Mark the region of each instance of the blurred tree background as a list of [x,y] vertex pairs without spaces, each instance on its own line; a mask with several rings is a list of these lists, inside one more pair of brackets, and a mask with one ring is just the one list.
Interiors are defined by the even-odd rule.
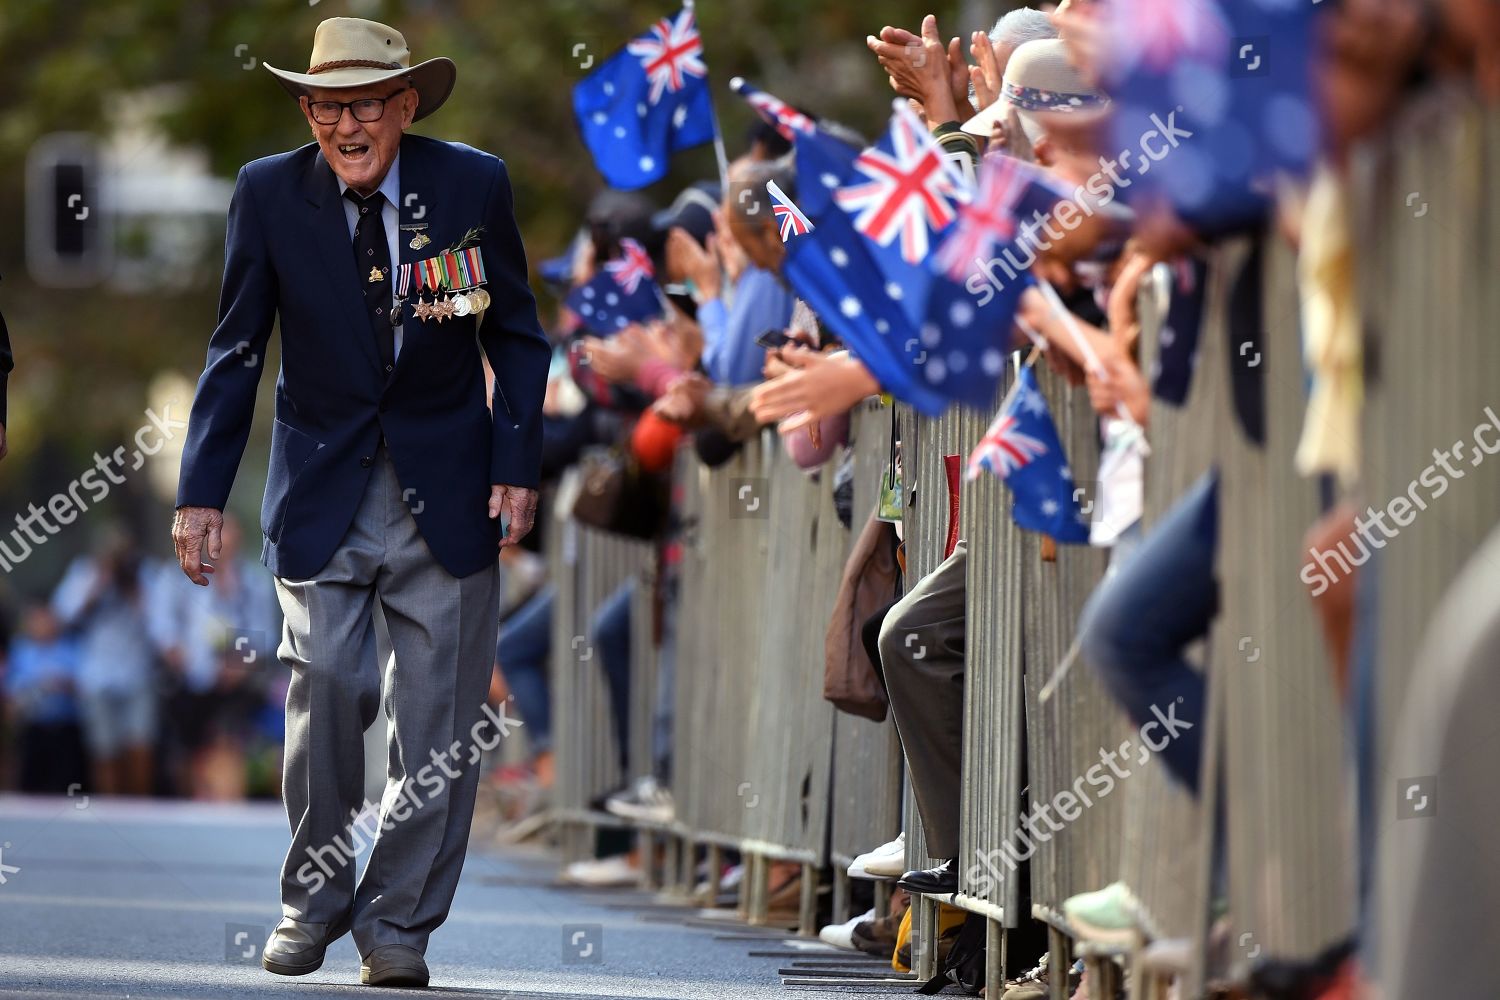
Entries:
[[[448,54],[459,66],[457,91],[442,110],[415,130],[487,149],[508,161],[531,263],[563,251],[601,182],[578,135],[571,111],[571,86],[648,24],[675,9],[674,0],[549,0],[508,4],[485,0],[131,0],[78,4],[49,0],[5,0],[0,15],[0,215],[11,238],[0,241],[0,308],[8,320],[18,360],[10,391],[10,457],[0,464],[0,536],[8,536],[16,514],[62,490],[93,464],[93,457],[130,442],[151,402],[176,396],[171,416],[184,419],[215,316],[223,237],[222,207],[185,226],[164,227],[148,210],[115,223],[118,257],[150,273],[155,245],[172,236],[171,273],[65,291],[39,287],[25,271],[25,159],[39,138],[58,131],[89,132],[109,144],[114,169],[149,171],[165,158],[192,164],[227,186],[242,163],[310,140],[299,112],[261,64],[303,69],[317,22],[332,16],[364,16],[391,23],[405,33],[416,60]],[[862,40],[886,23],[915,28],[929,8],[891,0],[700,0],[698,14],[722,128],[731,159],[740,152],[752,112],[727,88],[737,74],[798,105],[874,135],[889,114],[891,90]],[[106,521],[122,521],[154,555],[169,556],[170,473],[133,474],[102,503],[5,576],[16,592],[43,593]],[[256,540],[271,395],[269,374],[259,395],[262,408],[231,504]],[[671,176],[647,193],[663,205],[689,181],[717,174],[711,146],[678,156]],[[988,26],[1010,3],[965,1],[934,10],[949,35]],[[155,196],[164,217],[183,211],[170,184]]]

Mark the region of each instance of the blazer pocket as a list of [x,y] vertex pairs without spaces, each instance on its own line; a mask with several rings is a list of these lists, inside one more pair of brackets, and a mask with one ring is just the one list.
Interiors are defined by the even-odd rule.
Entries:
[[279,542],[282,533],[287,507],[298,478],[309,459],[323,445],[309,435],[276,418],[273,424],[267,483],[262,509],[263,533],[273,544]]

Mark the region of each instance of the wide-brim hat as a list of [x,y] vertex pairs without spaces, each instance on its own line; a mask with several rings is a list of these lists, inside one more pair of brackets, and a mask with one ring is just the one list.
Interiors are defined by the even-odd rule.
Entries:
[[299,73],[281,69],[266,63],[265,67],[293,97],[301,98],[313,87],[335,89],[359,88],[390,80],[405,79],[418,94],[419,102],[413,120],[420,120],[438,109],[453,91],[456,80],[456,65],[447,57],[436,57],[413,66],[407,42],[400,32],[384,24],[360,18],[337,17],[324,20],[317,27],[307,73]]
[[1059,39],[1041,39],[1023,43],[1014,50],[1006,67],[1000,98],[965,122],[961,131],[989,139],[995,122],[1008,120],[1011,110],[1021,110],[1044,116],[1050,114],[1097,115],[1106,110],[1110,102],[1108,96],[1087,82],[1069,60],[1066,43]]

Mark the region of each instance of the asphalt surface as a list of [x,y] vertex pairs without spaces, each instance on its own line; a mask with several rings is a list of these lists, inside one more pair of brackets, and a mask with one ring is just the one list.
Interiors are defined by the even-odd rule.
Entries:
[[[359,957],[348,936],[334,945],[321,971],[295,980],[272,975],[259,968],[259,948],[278,917],[277,872],[290,836],[280,806],[0,797],[0,998],[21,997],[348,997],[413,993],[358,986]],[[779,944],[726,939],[712,928],[684,927],[676,910],[654,908],[647,896],[631,891],[587,892],[555,886],[556,861],[545,852],[518,848],[499,853],[471,848],[451,917],[434,936],[426,958],[433,973],[430,993],[448,997],[693,998],[848,997],[849,993],[790,992],[776,973],[785,960],[748,955]]]

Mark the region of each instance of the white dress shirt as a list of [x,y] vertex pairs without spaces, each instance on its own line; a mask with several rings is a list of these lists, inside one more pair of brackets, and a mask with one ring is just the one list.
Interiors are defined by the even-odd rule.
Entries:
[[[387,240],[392,271],[391,280],[393,309],[395,300],[395,278],[400,266],[399,247],[399,151],[378,189],[385,197],[385,203],[382,209],[382,218]],[[343,196],[349,187],[341,178],[337,178],[352,244],[358,217],[357,208],[353,202]],[[394,356],[399,357],[403,341],[403,326],[397,325],[394,329]]]

